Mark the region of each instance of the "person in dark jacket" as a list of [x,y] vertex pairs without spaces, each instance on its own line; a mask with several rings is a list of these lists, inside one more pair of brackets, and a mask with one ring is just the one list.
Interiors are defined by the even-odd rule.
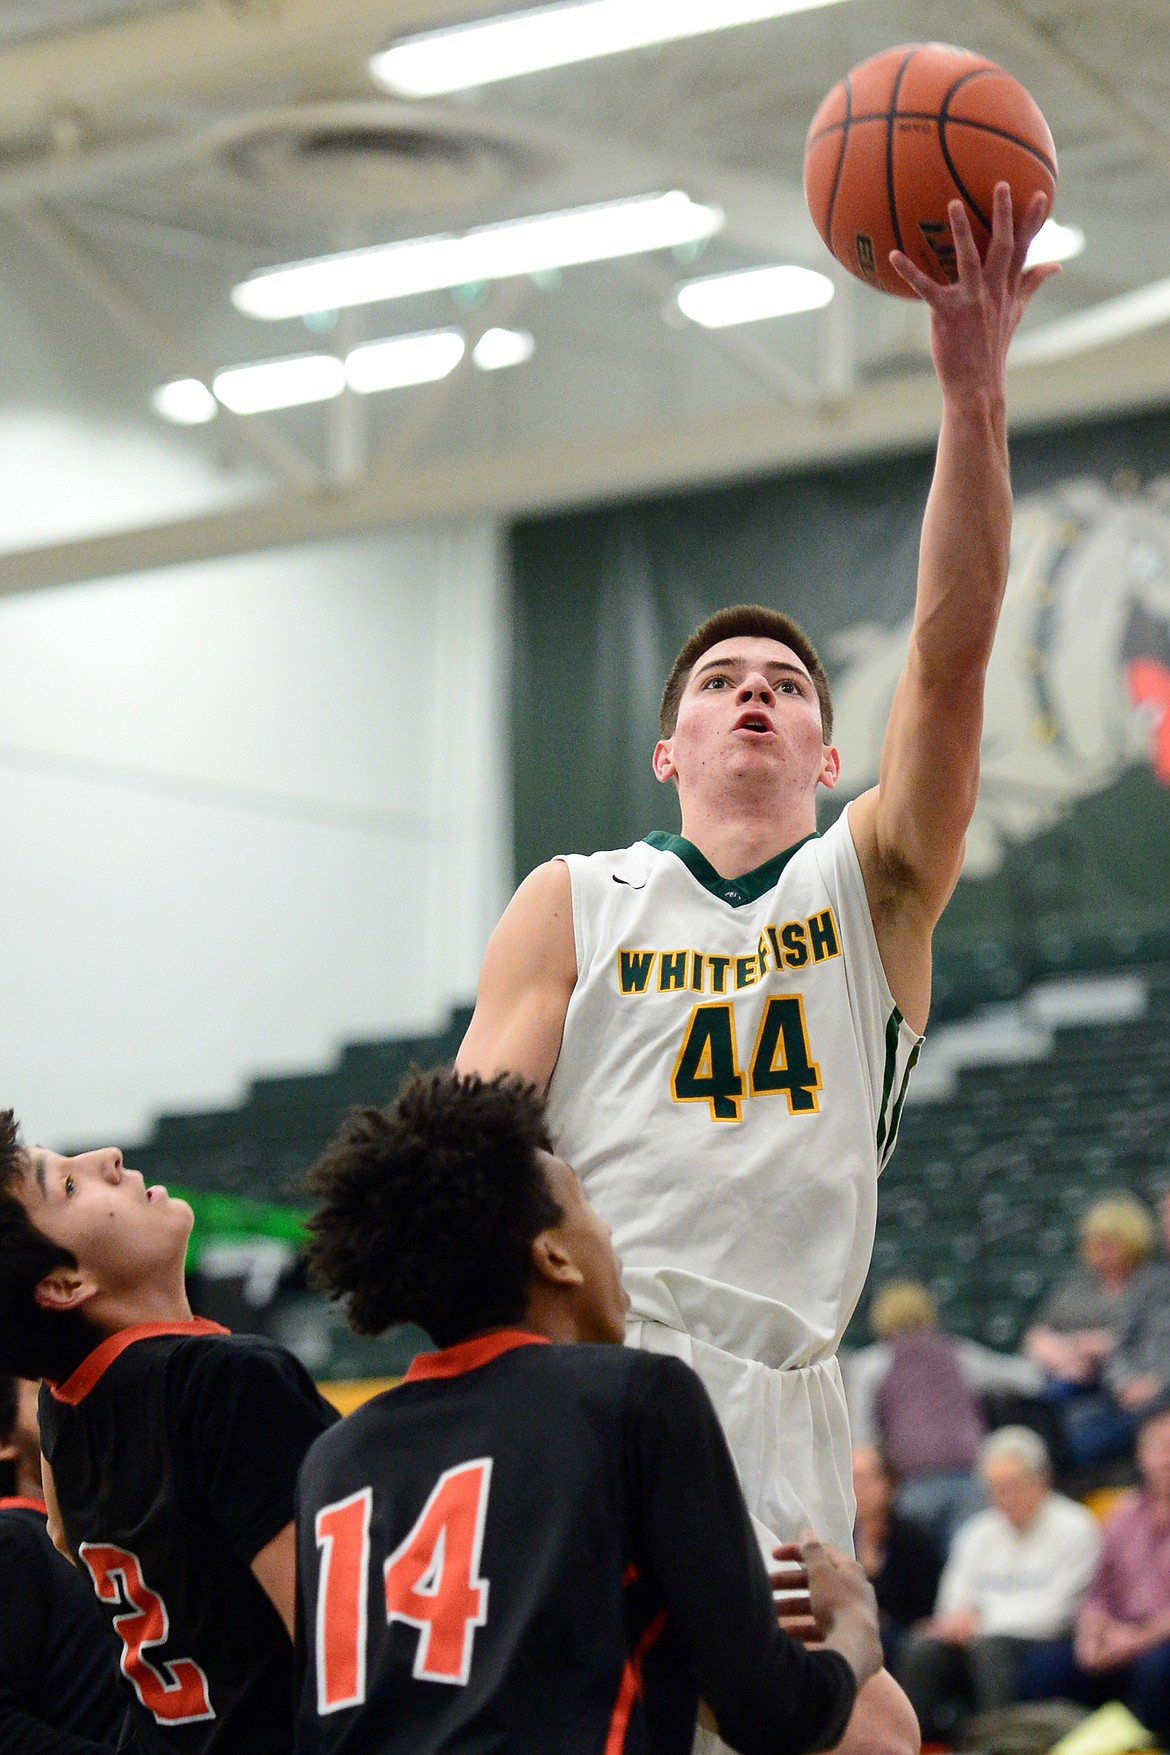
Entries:
[[879,1609],[881,1639],[887,1668],[896,1673],[898,1657],[909,1632],[932,1614],[943,1558],[935,1536],[897,1511],[894,1504],[896,1482],[892,1469],[879,1446],[856,1446],[853,1452],[853,1482],[856,1501],[855,1550],[873,1586]]

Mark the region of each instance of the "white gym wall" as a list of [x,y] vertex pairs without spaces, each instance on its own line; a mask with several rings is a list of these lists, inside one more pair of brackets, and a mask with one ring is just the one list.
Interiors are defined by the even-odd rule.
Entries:
[[345,1040],[432,1029],[473,992],[480,953],[507,894],[510,858],[505,737],[507,620],[495,530],[483,525],[400,530],[0,600],[0,918],[4,922],[0,1012],[1,1101],[14,1104],[30,1138],[70,1145],[138,1139],[158,1110],[234,1104],[249,1074],[321,1067]]

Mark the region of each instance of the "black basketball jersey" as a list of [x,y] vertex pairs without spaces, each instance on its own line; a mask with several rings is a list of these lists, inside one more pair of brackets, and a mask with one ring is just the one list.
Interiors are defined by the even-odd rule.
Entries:
[[298,1644],[303,1676],[298,1723],[299,1755],[690,1755],[699,1694],[711,1704],[725,1738],[743,1751],[772,1755],[829,1747],[840,1737],[855,1698],[853,1672],[838,1653],[810,1654],[778,1630],[767,1576],[719,1423],[699,1379],[681,1362],[616,1346],[535,1344],[537,1336],[509,1330],[417,1358],[402,1384],[365,1405],[312,1446],[298,1490]]
[[47,1533],[45,1508],[38,1500],[0,1498],[0,1748],[8,1755],[39,1755],[42,1750],[59,1755],[110,1755],[118,1743],[127,1713],[116,1669],[116,1647],[86,1581],[55,1549]]
[[122,1643],[121,1669],[130,1685],[137,1747],[146,1755],[286,1755],[292,1744],[293,1648],[277,1612],[249,1564],[293,1516],[296,1475],[309,1444],[337,1418],[298,1361],[271,1340],[232,1335],[215,1324],[198,1319],[128,1328],[103,1341],[63,1385],[42,1388],[40,1404],[42,1447],[50,1463],[65,1533]]

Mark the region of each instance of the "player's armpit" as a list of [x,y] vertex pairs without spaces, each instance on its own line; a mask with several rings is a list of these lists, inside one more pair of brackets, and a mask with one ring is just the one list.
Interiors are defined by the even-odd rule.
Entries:
[[948,871],[946,881],[936,886],[919,883],[914,873],[880,838],[878,789],[872,789],[851,802],[848,807],[848,823],[864,881],[875,938],[890,991],[905,1020],[919,1035],[926,1029],[931,987],[931,940],[934,925],[957,879],[961,852]]
[[456,1060],[456,1071],[490,1078],[500,1071],[514,1072],[544,1092],[559,1056],[565,1017],[577,976],[570,879],[566,864],[557,859],[537,868],[521,884],[492,935],[485,954],[474,1015]]
[[296,1563],[295,1522],[291,1521],[252,1558],[251,1567],[253,1574],[276,1608],[291,1638],[295,1632],[295,1567]]

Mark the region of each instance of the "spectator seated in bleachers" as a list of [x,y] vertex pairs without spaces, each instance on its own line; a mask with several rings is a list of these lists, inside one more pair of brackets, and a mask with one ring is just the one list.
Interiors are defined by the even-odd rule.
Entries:
[[[1159,1300],[1170,1308],[1170,1267],[1151,1269],[1147,1264],[1155,1242],[1155,1225],[1146,1205],[1130,1193],[1105,1196],[1087,1209],[1080,1226],[1081,1265],[1052,1288],[1024,1342],[1024,1352],[1046,1372],[1048,1398],[1060,1405],[1064,1441],[1070,1462],[1086,1468],[1130,1453],[1135,1422],[1126,1403],[1133,1397],[1135,1407],[1150,1392],[1149,1352],[1160,1340],[1170,1340],[1170,1318],[1149,1320]],[[1130,1334],[1124,1350],[1117,1352],[1122,1328]],[[1167,1275],[1167,1284],[1158,1286],[1159,1275]]]
[[949,1735],[968,1713],[991,1711],[1014,1703],[1022,1666],[1034,1655],[1045,1656],[1061,1636],[1069,1633],[1096,1563],[1100,1540],[1099,1526],[1087,1508],[1052,1491],[1048,1454],[1041,1438],[1027,1427],[1002,1427],[985,1440],[979,1455],[979,1472],[991,1503],[958,1530],[940,1582],[935,1613],[906,1643],[897,1671],[928,1738]]
[[880,1619],[880,1631],[886,1667],[894,1673],[899,1652],[911,1628],[928,1617],[933,1609],[943,1559],[936,1538],[894,1509],[895,1480],[885,1457],[877,1446],[860,1446],[853,1450],[853,1480],[856,1502],[855,1551],[875,1591]]
[[1160,1258],[1147,1262],[1128,1284],[1122,1296],[1118,1319],[1116,1343],[1104,1366],[1104,1381],[1129,1424],[1128,1437],[1150,1409],[1161,1404],[1170,1389],[1170,1190],[1165,1191],[1158,1206],[1163,1250]]
[[1074,1638],[1031,1655],[1021,1668],[1018,1693],[1022,1699],[1070,1698],[1093,1708],[1113,1699],[1120,1700],[1164,1746],[1170,1741],[1170,1403],[1146,1413],[1138,1431],[1136,1453],[1141,1489],[1107,1518],[1098,1563],[1077,1619]]
[[988,1425],[979,1398],[993,1389],[1033,1393],[1042,1381],[1038,1367],[1029,1360],[996,1352],[977,1343],[946,1334],[938,1329],[936,1303],[927,1288],[915,1280],[898,1280],[878,1287],[870,1311],[870,1325],[878,1343],[854,1353],[846,1368],[846,1387],[855,1444],[879,1444],[901,1483],[897,1493],[897,1509],[932,1532],[946,1549],[957,1526],[985,1504],[981,1487],[972,1470]]
[[1023,1351],[1042,1368],[1051,1387],[1076,1391],[1099,1382],[1105,1359],[1112,1349],[1123,1291],[1151,1254],[1154,1238],[1153,1222],[1143,1203],[1127,1193],[1102,1197],[1091,1205],[1082,1216],[1079,1228],[1080,1265],[1051,1287],[1023,1341]]

